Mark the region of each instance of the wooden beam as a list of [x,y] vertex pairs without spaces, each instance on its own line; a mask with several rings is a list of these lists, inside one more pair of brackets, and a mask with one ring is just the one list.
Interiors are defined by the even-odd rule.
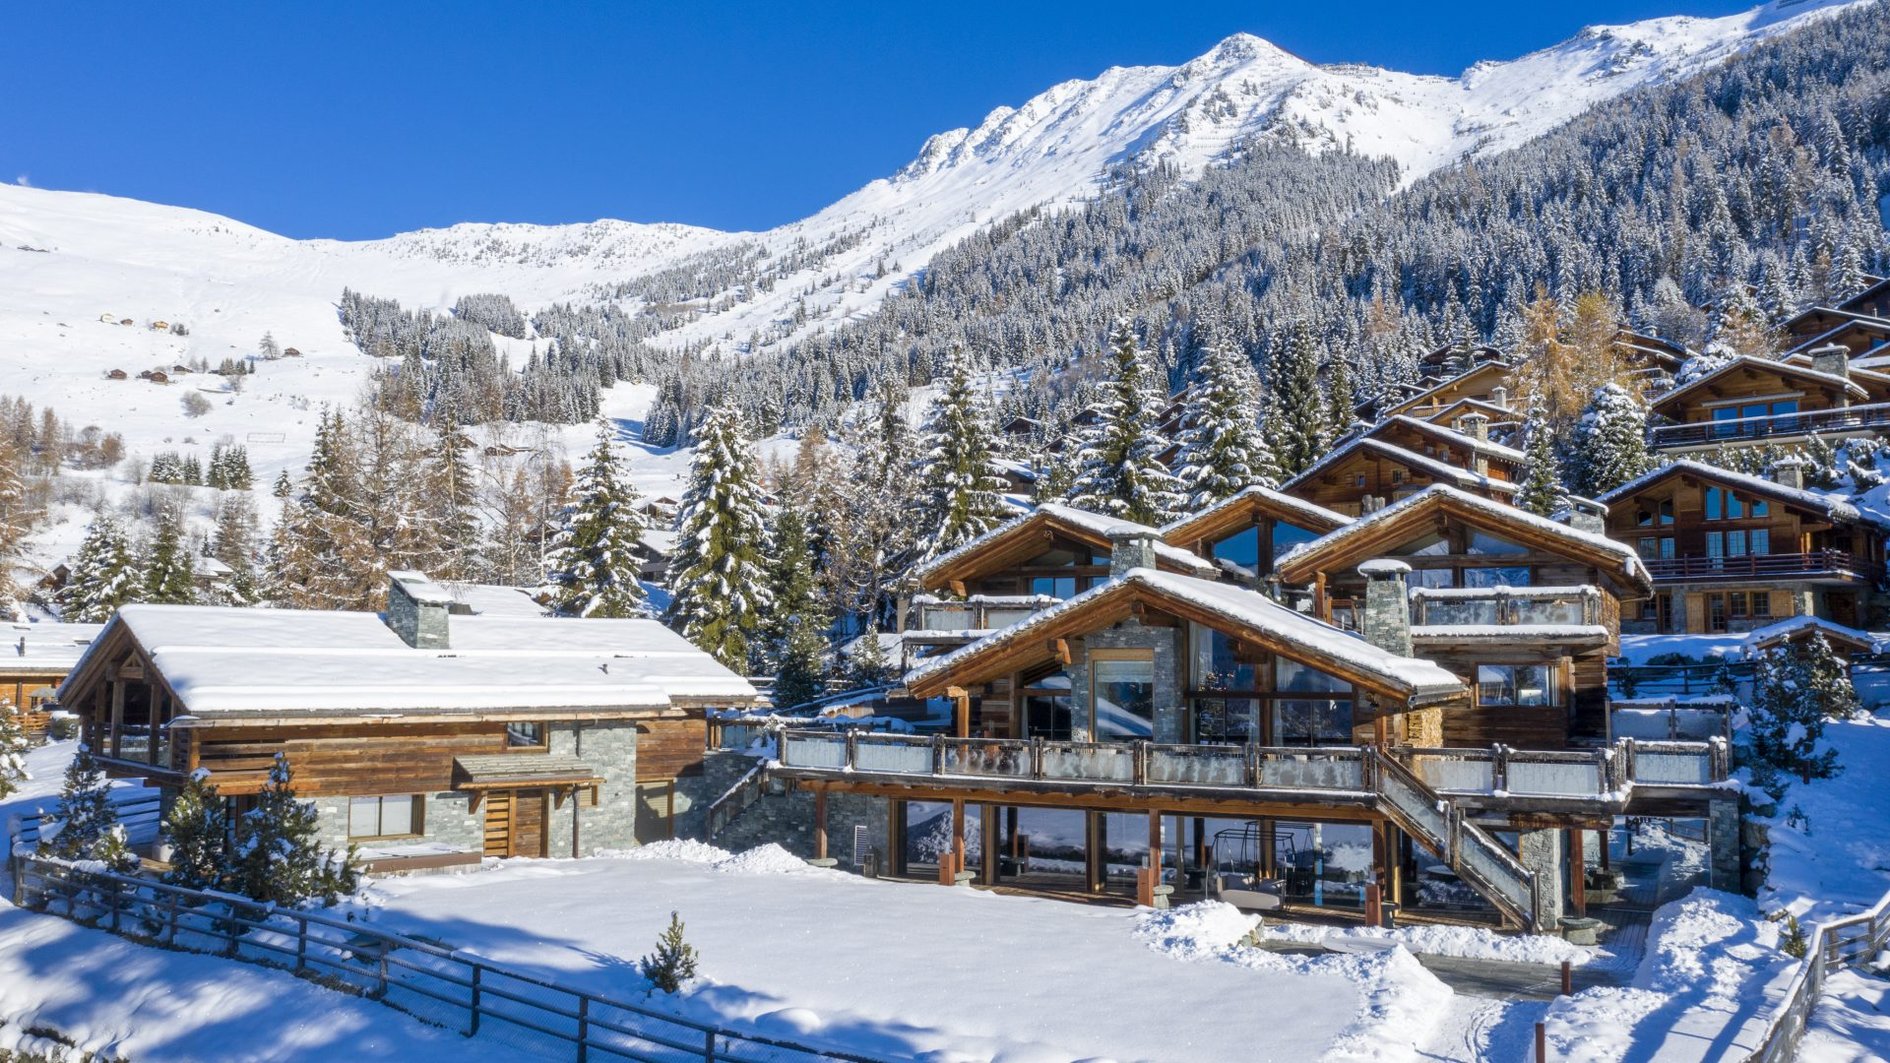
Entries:
[[1072,663],[1072,657],[1070,647],[1067,639],[1059,638],[1051,641],[1050,645],[1055,658],[1058,663],[1067,667]]
[[828,796],[826,790],[817,790],[814,794],[814,855],[816,860],[824,860],[828,858],[829,837],[828,832]]

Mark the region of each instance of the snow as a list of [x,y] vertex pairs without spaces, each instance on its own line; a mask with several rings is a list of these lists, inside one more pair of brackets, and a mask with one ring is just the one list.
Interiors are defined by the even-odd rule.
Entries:
[[1862,715],[1850,720],[1827,722],[1824,741],[1839,752],[1840,775],[1808,785],[1793,783],[1779,803],[1777,815],[1766,823],[1770,846],[1766,883],[1758,898],[1767,911],[1790,910],[1804,926],[1868,909],[1890,891],[1890,824],[1882,814],[1882,781],[1890,771],[1890,716]]
[[1303,944],[1324,944],[1328,942],[1385,942],[1399,944],[1415,954],[1560,966],[1563,961],[1579,966],[1610,961],[1613,957],[1605,950],[1574,945],[1559,936],[1502,934],[1485,927],[1434,925],[1410,925],[1387,929],[1364,929],[1324,925],[1275,922],[1266,926],[1264,934],[1268,939]]
[[1484,475],[1418,453],[1403,447],[1369,436],[1362,436],[1333,450],[1294,477],[1284,486],[1290,488],[1297,484],[1309,483],[1326,474],[1329,467],[1344,460],[1356,451],[1368,451],[1377,457],[1400,464],[1439,480],[1444,480],[1456,485],[1477,487],[1512,495],[1519,489],[1517,484]]
[[1659,467],[1604,494],[1600,501],[1607,503],[1632,496],[1653,483],[1674,475],[1684,475],[1718,482],[1819,513],[1834,521],[1848,523],[1867,523],[1880,528],[1890,528],[1890,517],[1870,509],[1861,509],[1840,494],[1792,487],[1761,477],[1735,472],[1695,461],[1682,459]]
[[1160,541],[1162,531],[1135,522],[1107,516],[1059,503],[1043,503],[1030,512],[1016,518],[926,563],[914,574],[921,582],[931,578],[932,574],[961,559],[981,552],[993,542],[1048,522],[1054,522],[1084,531],[1095,537],[1108,540],[1111,535],[1143,531],[1156,540],[1156,552],[1159,559],[1184,570],[1212,576],[1216,570],[1212,564],[1189,551]]
[[1249,485],[1236,493],[1210,506],[1174,520],[1160,529],[1166,542],[1186,541],[1192,528],[1212,519],[1225,510],[1246,505],[1251,501],[1258,501],[1275,510],[1298,516],[1299,523],[1311,530],[1341,526],[1351,521],[1350,517],[1261,485]]
[[102,632],[103,624],[58,623],[54,622],[22,622],[9,624],[3,628],[5,645],[0,645],[0,670],[16,674],[44,673],[56,677],[62,677],[75,665],[90,644]]
[[1469,449],[1519,465],[1526,463],[1528,457],[1520,450],[1461,432],[1434,421],[1419,419],[1406,414],[1393,414],[1372,427],[1370,432],[1374,435],[1392,426],[1403,427],[1453,446]]
[[1795,1058],[1800,1063],[1882,1063],[1890,1058],[1890,979],[1864,971],[1843,970],[1828,975],[1820,1001],[1813,1014]]

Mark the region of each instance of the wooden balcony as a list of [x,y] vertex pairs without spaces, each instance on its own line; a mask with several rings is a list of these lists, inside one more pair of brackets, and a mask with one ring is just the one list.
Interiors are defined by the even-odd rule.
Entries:
[[1828,437],[1872,433],[1890,426],[1890,402],[1813,411],[1660,426],[1649,429],[1649,445],[1658,450],[1712,447],[1722,443],[1741,443],[1769,439],[1800,437],[1815,433]]
[[1720,557],[1702,556],[1642,559],[1656,583],[1724,582],[1815,579],[1872,582],[1882,579],[1883,569],[1881,565],[1840,550],[1820,550],[1807,553],[1765,554]]

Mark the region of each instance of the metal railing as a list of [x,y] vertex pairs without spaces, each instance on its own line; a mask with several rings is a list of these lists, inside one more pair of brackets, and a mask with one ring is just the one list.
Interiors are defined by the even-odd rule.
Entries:
[[1649,429],[1649,444],[1656,449],[1689,446],[1699,446],[1819,433],[1835,433],[1872,429],[1890,425],[1890,404],[1880,403],[1819,410],[1658,426]]
[[648,1007],[574,988],[475,958],[449,947],[305,911],[282,908],[223,893],[185,889],[145,878],[81,870],[68,863],[22,854],[13,861],[16,905],[60,916],[146,944],[211,954],[292,972],[324,986],[375,1001],[469,1037],[494,1028],[507,1030],[509,1045],[524,1041],[572,1056],[581,1063],[606,1058],[665,1063],[687,1059],[729,1063],[798,1063],[821,1060],[878,1063],[871,1057],[833,1051],[695,1021]]
[[1785,1063],[1795,1058],[1799,1045],[1831,971],[1869,960],[1890,944],[1890,893],[1866,912],[1818,924],[1808,937],[1805,959],[1793,977],[1781,1001],[1766,1022],[1760,1047],[1744,1058],[1744,1063]]
[[[161,819],[161,798],[157,791],[122,785],[111,787],[108,792],[118,822],[125,827],[127,841],[134,845],[148,844],[158,837]],[[18,817],[16,822],[8,823],[8,833],[14,842],[34,846],[38,845],[42,828],[46,820],[54,818],[54,812],[41,809]]]
[[724,793],[711,803],[707,811],[707,840],[711,842],[748,808],[758,801],[765,791],[765,761],[758,761]]
[[1681,704],[1673,698],[1643,703],[1624,703],[1611,701],[1609,707],[1609,731],[1615,738],[1630,738],[1640,741],[1709,741],[1715,738],[1731,738],[1731,718],[1737,704],[1729,696],[1723,704]]
[[1883,566],[1841,550],[1825,549],[1802,553],[1777,553],[1724,556],[1695,556],[1642,559],[1650,574],[1656,581],[1696,581],[1771,579],[1825,575],[1870,580],[1879,579],[1883,573]]

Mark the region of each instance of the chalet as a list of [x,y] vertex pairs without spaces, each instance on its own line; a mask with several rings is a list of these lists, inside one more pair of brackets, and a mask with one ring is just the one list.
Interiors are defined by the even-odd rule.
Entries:
[[1890,378],[1851,370],[1847,349],[1834,344],[1812,352],[1801,362],[1740,356],[1663,394],[1650,404],[1650,414],[1667,422],[1650,430],[1650,442],[1657,450],[1684,452],[1759,441],[1779,443],[1802,441],[1815,434],[1825,438],[1872,435],[1890,422]]
[[1707,633],[1747,631],[1795,616],[1816,616],[1850,627],[1864,626],[1876,607],[1876,587],[1883,574],[1884,538],[1890,522],[1836,494],[1806,489],[1799,462],[1779,462],[1769,480],[1683,459],[1653,471],[1608,493],[1601,499],[1611,507],[1606,526],[1611,537],[1634,546],[1653,576],[1657,593],[1630,615],[1629,630],[1645,633]]
[[1828,329],[1810,336],[1787,348],[1783,356],[1788,359],[1801,355],[1808,357],[1812,351],[1834,345],[1842,347],[1850,354],[1850,364],[1853,369],[1881,369],[1890,364],[1890,321],[1873,317],[1857,317],[1842,321]]
[[[1489,416],[1478,410],[1466,410],[1453,421],[1446,422],[1439,419],[1423,420],[1402,414],[1391,415],[1365,431],[1363,437],[1380,440],[1473,473],[1513,483],[1522,480],[1526,472],[1527,458],[1523,451],[1489,440]],[[1458,406],[1474,400],[1459,400]]]
[[106,378],[113,380],[125,380],[129,378],[127,372],[121,369],[112,369],[106,372]]
[[1261,583],[1271,576],[1277,558],[1348,523],[1351,518],[1267,487],[1253,485],[1193,515],[1176,520],[1160,529],[1164,543],[1189,550],[1214,563],[1226,578],[1251,585]]
[[1511,462],[1487,462],[1489,443],[1479,450],[1462,441],[1461,451],[1475,451],[1478,459],[1461,466],[1405,448],[1370,435],[1361,435],[1342,445],[1281,486],[1281,492],[1341,514],[1356,516],[1409,496],[1436,484],[1445,484],[1482,496],[1507,502],[1515,496],[1519,485],[1507,477],[1515,474]]
[[578,855],[594,847],[623,847],[694,830],[714,794],[703,792],[704,714],[708,708],[751,706],[757,699],[752,686],[654,620],[581,620],[453,614],[453,594],[415,572],[392,573],[386,614],[133,604],[118,611],[60,687],[61,704],[80,717],[84,737],[112,775],[142,777],[168,794],[199,769],[239,808],[255,799],[276,753],[289,757],[299,795],[314,800],[327,841],[357,843],[377,871],[478,861],[483,856]]
[[1384,416],[1403,414],[1425,419],[1464,398],[1477,399],[1499,407],[1507,407],[1509,397],[1514,387],[1514,367],[1503,361],[1491,361],[1476,365],[1458,374],[1428,386],[1418,393],[1399,400],[1382,411]]
[[1445,716],[1444,744],[1478,746],[1498,742],[1534,749],[1556,749],[1608,740],[1606,657],[1618,651],[1623,602],[1634,603],[1653,593],[1653,581],[1634,550],[1604,537],[1442,485],[1366,516],[1280,560],[1277,573],[1287,585],[1310,587],[1312,614],[1353,630],[1364,626],[1368,581],[1357,568],[1371,559],[1391,558],[1410,566],[1412,637],[1417,652],[1475,683],[1475,710]]
[[33,622],[9,624],[6,629],[8,644],[0,648],[0,698],[9,701],[23,712],[25,729],[32,739],[43,737],[48,727],[49,712],[55,705],[54,692],[102,630],[103,625],[74,623]]
[[1655,377],[1669,377],[1676,374],[1693,353],[1683,346],[1663,339],[1655,335],[1638,333],[1624,328],[1617,331],[1611,341],[1611,348],[1630,371]]

